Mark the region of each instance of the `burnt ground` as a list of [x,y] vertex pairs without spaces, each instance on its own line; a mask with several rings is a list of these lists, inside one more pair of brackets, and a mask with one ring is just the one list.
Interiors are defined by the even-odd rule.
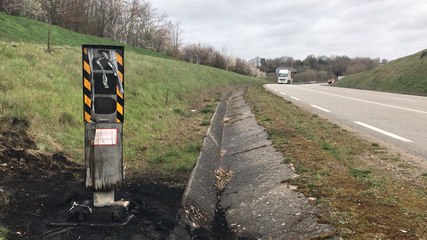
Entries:
[[92,227],[86,226],[68,227],[49,226],[48,223],[67,212],[73,201],[81,202],[86,199],[91,199],[91,193],[86,191],[84,187],[84,166],[72,162],[65,154],[60,152],[50,155],[44,154],[39,151],[35,142],[28,134],[27,130],[29,125],[28,121],[20,119],[12,119],[7,121],[7,126],[0,127],[0,226],[10,230],[5,239],[163,239],[168,238],[171,234],[179,239],[192,237],[181,224],[179,228],[178,214],[185,183],[186,176],[152,176],[130,173],[121,189],[116,192],[116,198],[122,198],[130,201],[130,210],[135,216],[125,227]]

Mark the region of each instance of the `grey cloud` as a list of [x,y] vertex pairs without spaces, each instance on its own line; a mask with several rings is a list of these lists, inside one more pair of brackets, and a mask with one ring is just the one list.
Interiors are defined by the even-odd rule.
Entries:
[[256,0],[182,0],[178,1],[168,0],[157,0],[152,4],[161,12],[165,12],[172,18],[180,21],[183,32],[182,36],[185,43],[199,42],[211,45],[220,50],[225,47],[228,53],[248,59],[257,56],[273,58],[285,55],[297,58],[305,58],[308,54],[323,55],[340,55],[374,57],[392,59],[414,53],[427,47],[427,32],[424,28],[427,24],[427,1],[413,0],[402,1],[398,0],[306,0],[294,1],[272,0],[260,1]]

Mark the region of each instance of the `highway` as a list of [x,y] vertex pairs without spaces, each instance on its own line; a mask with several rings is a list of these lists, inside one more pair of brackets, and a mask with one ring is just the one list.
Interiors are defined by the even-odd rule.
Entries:
[[306,110],[317,114],[333,122],[359,132],[363,135],[392,146],[401,151],[418,156],[427,161],[427,97],[379,92],[333,87],[325,84],[289,85],[273,84],[266,84],[265,88],[275,94],[285,99]]

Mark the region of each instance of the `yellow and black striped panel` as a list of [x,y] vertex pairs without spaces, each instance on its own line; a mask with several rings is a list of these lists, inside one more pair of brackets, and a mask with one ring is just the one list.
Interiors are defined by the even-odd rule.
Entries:
[[[117,49],[116,52],[117,67],[119,80],[121,81],[124,90],[124,53],[123,49]],[[124,94],[120,93],[118,89],[118,87],[116,87],[117,97],[117,107],[116,111],[117,115],[117,122],[124,122]]]
[[88,52],[88,48],[84,47],[82,49],[83,52],[82,55],[83,87],[83,100],[84,110],[83,115],[84,121],[85,123],[89,123],[91,121],[92,95],[90,79],[91,75],[91,71],[89,61]]

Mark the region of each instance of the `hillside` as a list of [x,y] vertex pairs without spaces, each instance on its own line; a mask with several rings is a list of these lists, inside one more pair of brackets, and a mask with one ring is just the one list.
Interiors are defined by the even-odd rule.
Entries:
[[[23,17],[11,16],[4,13],[0,12],[0,42],[32,43],[39,44],[43,44],[47,47],[47,42],[49,29],[49,25],[38,21],[28,19]],[[50,26],[51,32],[51,41],[53,45],[68,46],[79,46],[86,43],[95,44],[114,45],[120,44],[111,40],[78,33],[52,25]],[[147,55],[162,57],[167,57],[165,55],[145,49],[126,45],[128,51],[130,50]]]
[[427,95],[427,57],[420,59],[421,52],[395,60],[371,70],[357,74],[347,76],[338,82],[336,86],[343,87],[381,91],[419,95]]
[[[125,158],[132,166],[134,162],[144,167],[149,163],[160,164],[162,169],[188,171],[197,157],[199,147],[217,100],[231,85],[259,81],[256,79],[217,69],[174,60],[148,50],[125,46],[125,83],[126,87],[125,100]],[[12,119],[21,119],[29,122],[29,132],[35,139],[40,150],[50,152],[62,151],[70,155],[75,162],[83,163],[83,140],[81,58],[81,44],[118,44],[109,40],[78,34],[52,25],[52,37],[54,52],[45,53],[47,34],[49,25],[19,17],[13,17],[0,12],[0,69],[2,73],[0,84],[0,117],[4,123]],[[167,162],[171,159],[176,159],[172,166]]]

